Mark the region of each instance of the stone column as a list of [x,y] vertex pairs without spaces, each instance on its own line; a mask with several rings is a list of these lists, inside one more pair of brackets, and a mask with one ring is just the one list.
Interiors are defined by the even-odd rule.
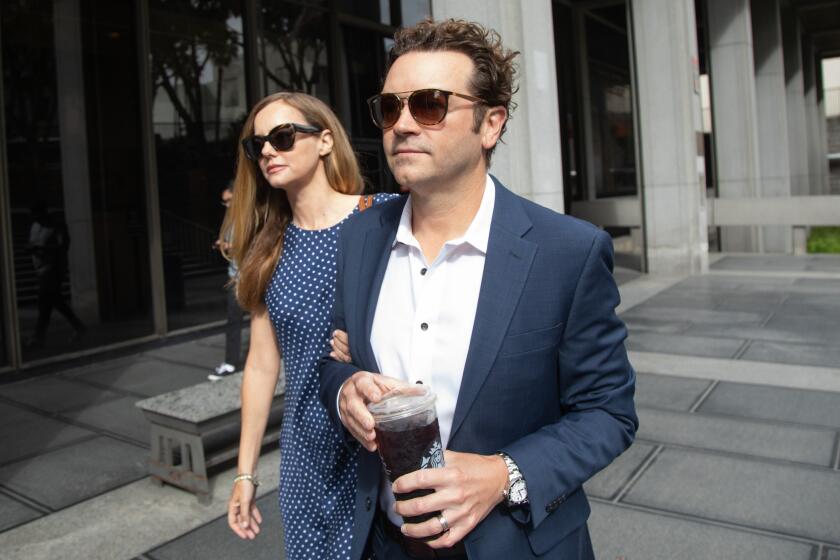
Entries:
[[791,177],[791,194],[795,196],[809,194],[807,155],[807,131],[804,94],[803,71],[800,28],[798,18],[794,9],[788,5],[781,5],[781,12],[782,34],[783,38],[788,130],[788,141],[790,153],[789,161]]
[[[715,141],[718,194],[722,198],[740,198],[757,196],[760,176],[755,73],[753,61],[753,43],[749,0],[707,0],[708,18],[709,53],[712,96],[713,132]],[[752,252],[760,249],[756,233],[757,228],[749,226],[722,227],[722,247],[724,251]]]
[[551,0],[529,0],[525,2],[509,2],[502,0],[432,0],[432,15],[437,20],[453,17],[474,21],[497,31],[506,47],[519,51],[519,91],[513,99],[519,104],[508,125],[504,140],[496,149],[490,171],[512,190],[556,211],[563,212],[563,181],[561,161],[560,124],[555,63]]
[[87,128],[83,69],[82,36],[79,0],[53,0],[53,9],[60,147],[65,220],[67,224],[71,240],[68,258],[73,309],[86,324],[98,322],[98,297],[88,161]]
[[708,269],[707,210],[706,206],[698,57],[694,0],[634,0],[632,4],[640,136],[640,153],[642,173],[645,242],[649,272],[686,274],[702,272]]
[[[752,0],[751,5],[755,75],[755,86],[757,98],[757,121],[760,155],[760,180],[758,194],[763,197],[789,197],[791,192],[784,64],[779,6],[779,0]],[[761,246],[766,253],[792,253],[792,229],[788,226],[765,226],[760,228]]]

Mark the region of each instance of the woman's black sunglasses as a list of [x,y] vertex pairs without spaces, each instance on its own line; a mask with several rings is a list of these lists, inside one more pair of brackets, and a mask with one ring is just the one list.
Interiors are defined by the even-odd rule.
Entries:
[[[464,94],[437,89],[423,89],[410,92],[385,93],[372,96],[367,101],[374,124],[383,130],[393,127],[399,119],[406,100],[409,108],[410,113],[417,123],[428,126],[435,125],[443,121],[448,111],[449,96],[457,96],[477,103],[484,102],[479,98]],[[410,94],[406,97],[400,97],[405,94]]]
[[268,135],[264,136],[253,135],[242,140],[242,145],[246,156],[251,160],[255,161],[259,160],[265,142],[269,142],[274,149],[278,151],[286,151],[291,150],[294,145],[296,132],[307,133],[317,133],[324,130],[318,127],[293,123],[284,123],[272,129]]

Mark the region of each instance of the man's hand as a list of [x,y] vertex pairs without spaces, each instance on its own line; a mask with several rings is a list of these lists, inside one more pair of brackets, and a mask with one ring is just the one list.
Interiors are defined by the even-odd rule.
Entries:
[[421,469],[398,478],[393,485],[394,493],[406,493],[422,489],[433,489],[434,493],[414,499],[396,502],[395,511],[403,517],[407,517],[440,511],[448,523],[450,530],[442,534],[441,523],[436,517],[417,524],[403,524],[402,531],[407,536],[417,538],[431,537],[437,535],[441,537],[426,543],[433,548],[448,548],[460,541],[480,523],[496,505],[503,501],[503,493],[508,481],[508,471],[503,459],[497,455],[487,456],[446,450],[445,455],[445,468]]
[[254,487],[252,483],[248,481],[240,481],[234,485],[231,496],[228,503],[228,520],[229,526],[240,538],[244,539],[253,540],[259,534],[262,521],[262,517],[255,503],[254,497]]
[[394,388],[407,385],[403,381],[364,371],[358,371],[346,381],[341,387],[338,400],[339,411],[342,422],[349,432],[369,451],[375,451],[377,447],[375,442],[374,419],[367,409],[367,404],[378,402],[384,394]]
[[352,358],[349,347],[349,336],[345,331],[339,330],[334,330],[333,336],[330,340],[331,350],[330,355],[334,360],[346,363],[352,363]]

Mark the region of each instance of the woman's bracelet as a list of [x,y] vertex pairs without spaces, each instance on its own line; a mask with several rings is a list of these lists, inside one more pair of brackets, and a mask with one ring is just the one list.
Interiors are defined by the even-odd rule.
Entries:
[[233,480],[234,485],[243,480],[247,480],[251,482],[256,489],[259,485],[258,478],[254,475],[249,473],[241,473],[236,476]]

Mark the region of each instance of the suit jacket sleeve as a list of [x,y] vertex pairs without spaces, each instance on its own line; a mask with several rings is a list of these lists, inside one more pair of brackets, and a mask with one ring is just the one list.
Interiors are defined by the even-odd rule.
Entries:
[[638,424],[633,401],[635,376],[624,347],[626,328],[615,312],[620,298],[612,273],[613,257],[611,239],[603,232],[599,232],[594,239],[576,286],[563,336],[557,354],[562,417],[558,421],[520,439],[502,449],[515,460],[527,484],[530,508],[514,516],[521,522],[532,521],[534,528],[586,481],[606,466],[632,443]]
[[[352,363],[345,363],[334,360],[330,355],[329,348],[320,359],[319,364],[320,381],[319,396],[329,415],[339,433],[344,435],[348,443],[356,441],[345,428],[340,419],[337,407],[337,399],[340,388],[345,381],[360,369]],[[349,234],[350,224],[347,224],[339,237],[339,244],[337,258],[337,275],[334,302],[331,317],[331,328],[330,333],[338,329],[349,333],[352,348],[353,339],[361,334],[348,331],[345,315],[346,311],[344,303],[344,260],[346,252],[345,234]]]

